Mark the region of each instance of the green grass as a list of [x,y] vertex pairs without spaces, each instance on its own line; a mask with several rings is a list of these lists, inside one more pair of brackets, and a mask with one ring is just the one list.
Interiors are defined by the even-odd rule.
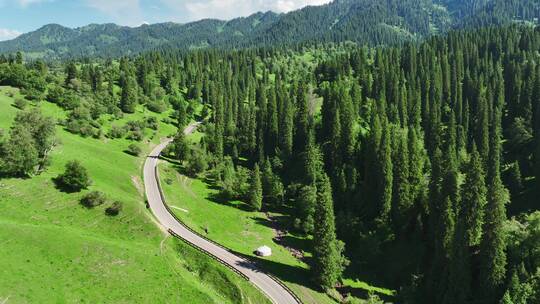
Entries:
[[[130,156],[123,152],[131,142],[124,140],[83,138],[68,132],[58,125],[56,134],[60,142],[51,155],[52,165],[43,174],[27,179],[0,179],[0,280],[0,302],[7,298],[10,303],[222,303],[261,303],[266,301],[262,294],[241,278],[204,255],[194,252],[185,255],[191,249],[159,230],[151,215],[144,206],[143,184],[140,176],[143,159]],[[63,172],[65,163],[74,159],[79,160],[88,170],[93,183],[90,189],[80,193],[68,194],[56,189],[52,179]],[[118,200],[124,202],[124,209],[118,217],[107,217],[104,211],[111,203],[92,209],[86,209],[79,204],[79,198],[92,189],[105,192],[110,201]],[[11,104],[20,96],[16,90],[3,87],[0,91],[0,128],[7,132],[17,111]],[[65,112],[53,104],[44,102],[39,105],[45,114],[60,119],[65,116]],[[152,139],[154,143],[175,132],[173,126],[161,124],[160,129]],[[140,109],[136,114],[126,116],[123,120],[137,120],[149,115],[154,115],[163,118],[169,114],[151,114]],[[229,286],[243,297],[237,298],[227,297],[224,286]],[[140,144],[146,152],[152,147],[152,142],[145,142]],[[6,96],[6,90],[15,92],[14,98]]]
[[[294,257],[288,250],[274,242],[275,233],[274,226],[265,213],[247,211],[243,202],[223,202],[215,198],[218,191],[206,182],[200,179],[193,179],[180,174],[177,166],[169,162],[161,162],[160,167],[160,178],[167,202],[176,215],[190,227],[201,234],[206,235],[205,229],[208,229],[207,237],[242,255],[247,256],[256,261],[265,269],[282,280],[306,303],[333,303],[332,299],[325,294],[314,289],[309,282],[308,266]],[[290,247],[303,250],[306,257],[310,258],[309,247],[309,239],[289,234],[282,239]],[[392,294],[389,290],[373,287],[366,283],[349,280],[345,280],[349,287],[386,294]],[[272,256],[263,259],[254,255],[253,251],[261,245],[271,246],[273,252]],[[283,220],[283,216],[279,214],[269,214],[274,219]]]

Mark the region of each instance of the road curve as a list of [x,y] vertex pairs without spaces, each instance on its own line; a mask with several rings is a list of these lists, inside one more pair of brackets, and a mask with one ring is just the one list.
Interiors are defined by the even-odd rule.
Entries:
[[[201,237],[190,230],[181,223],[171,214],[166,206],[159,189],[157,171],[158,159],[162,151],[172,140],[167,140],[156,147],[147,158],[144,167],[144,177],[145,189],[149,206],[155,216],[162,226],[202,250],[217,258],[247,277],[250,281],[266,294],[271,301],[276,304],[300,304],[289,291],[272,278],[256,268],[253,264],[217,245]],[[193,123],[184,130],[184,133],[189,134],[193,132],[200,123]]]

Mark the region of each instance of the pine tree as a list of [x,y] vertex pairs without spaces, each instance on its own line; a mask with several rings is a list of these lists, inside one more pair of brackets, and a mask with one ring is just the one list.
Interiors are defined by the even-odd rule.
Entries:
[[294,122],[293,124],[294,116],[294,110],[293,105],[289,98],[285,98],[283,102],[283,113],[281,116],[281,123],[279,128],[280,132],[279,134],[280,148],[283,155],[284,160],[288,160],[292,153],[293,145],[293,138]]
[[217,97],[214,101],[214,123],[215,127],[213,140],[214,144],[214,154],[218,160],[223,159],[224,153],[224,111],[223,96]]
[[484,233],[481,243],[480,252],[480,267],[479,280],[481,288],[480,297],[487,303],[493,303],[498,301],[502,295],[499,290],[505,280],[506,266],[505,239],[503,226],[506,219],[506,204],[509,200],[508,192],[505,188],[501,180],[500,173],[501,141],[500,136],[500,109],[494,108],[493,122],[490,137],[490,145],[491,147],[489,156],[487,181],[488,187],[487,203],[486,207],[485,222],[483,229]]
[[[539,194],[540,192],[540,100],[537,100],[536,104],[535,135],[535,141],[534,162],[536,177],[536,188]],[[536,78],[536,87],[535,94],[539,94],[540,94],[540,71]],[[536,95],[534,96],[540,96]]]
[[480,96],[477,102],[477,112],[476,131],[476,141],[478,150],[484,161],[484,163],[487,163],[489,152],[489,119],[488,102],[486,98],[486,89],[482,88],[480,92]]
[[461,212],[464,224],[466,242],[468,246],[476,246],[480,244],[482,233],[482,226],[484,223],[484,211],[486,203],[486,195],[487,191],[485,185],[484,172],[481,158],[476,148],[476,145],[473,145],[473,149],[471,155],[471,159],[468,165],[466,173],[465,182],[463,183],[462,194]]
[[296,93],[297,111],[295,124],[296,128],[294,136],[294,152],[296,155],[300,155],[305,152],[309,143],[309,134],[311,126],[311,121],[309,113],[308,104],[304,84],[300,84]]
[[408,130],[407,140],[409,155],[409,180],[411,201],[416,205],[420,205],[427,194],[427,184],[424,175],[427,154],[424,148],[422,138],[418,138],[417,132],[412,126]]
[[70,82],[76,78],[77,78],[77,68],[74,62],[71,62],[67,65],[66,70],[66,75],[65,84],[68,85],[72,83]]
[[407,141],[407,137],[404,132],[400,131],[398,134],[398,144],[397,159],[395,162],[393,177],[393,187],[392,218],[395,234],[402,235],[406,228],[409,213],[413,203],[411,195],[409,177],[410,179],[409,160],[409,153]]
[[258,164],[255,164],[250,183],[249,196],[249,204],[254,211],[260,211],[262,207],[263,192],[259,166]]
[[315,216],[313,240],[313,263],[310,268],[312,273],[312,277],[315,283],[324,289],[329,289],[333,288],[341,277],[345,265],[345,261],[342,255],[343,245],[336,238],[334,213],[333,208],[332,191],[329,179],[324,172],[319,178],[317,185],[317,202],[315,210]]
[[184,130],[179,130],[177,134],[174,138],[172,143],[171,146],[173,148],[176,159],[183,161],[188,157],[190,150],[189,144],[183,131]]
[[121,88],[122,90],[120,104],[121,109],[126,113],[134,113],[137,102],[137,90],[135,81],[129,76],[124,75],[121,80]]
[[468,247],[469,237],[466,230],[467,222],[466,214],[463,211],[459,216],[457,221],[455,233],[453,239],[453,245],[450,259],[448,276],[448,286],[443,301],[444,304],[466,303],[470,300],[471,294],[471,284],[472,278],[470,257],[469,246]]
[[380,168],[378,179],[378,197],[379,219],[385,221],[389,219],[391,207],[392,199],[393,173],[392,154],[390,126],[386,125],[384,134],[382,138],[380,150],[378,155]]
[[271,156],[275,156],[274,155],[278,146],[279,136],[279,131],[278,126],[279,128],[278,114],[276,100],[276,96],[273,89],[269,91],[267,111],[268,111],[266,138],[267,140],[265,145],[266,149],[266,154]]

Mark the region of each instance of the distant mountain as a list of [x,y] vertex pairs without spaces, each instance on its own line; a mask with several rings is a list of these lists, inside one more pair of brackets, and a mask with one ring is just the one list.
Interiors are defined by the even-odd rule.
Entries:
[[168,23],[145,25],[134,28],[109,24],[92,24],[84,27],[73,29],[54,24],[47,25],[33,32],[24,34],[13,40],[0,42],[0,53],[26,52],[26,57],[56,59],[72,57],[114,57],[134,54],[157,48],[170,48],[189,49],[213,47],[236,48],[290,44],[309,41],[318,42],[332,42],[353,41],[361,44],[380,45],[420,39],[435,33],[442,33],[452,28],[498,25],[514,22],[528,22],[537,23],[540,12],[540,0],[336,0],[327,5],[306,7],[286,14],[278,14],[271,12],[254,14],[248,17],[237,18],[229,21],[210,19],[184,24]]

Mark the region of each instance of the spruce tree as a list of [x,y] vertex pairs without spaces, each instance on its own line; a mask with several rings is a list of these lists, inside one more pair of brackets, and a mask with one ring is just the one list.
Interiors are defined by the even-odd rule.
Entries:
[[406,227],[409,213],[413,203],[411,195],[410,186],[409,153],[407,141],[407,137],[403,131],[397,133],[399,135],[398,142],[397,159],[395,162],[393,177],[393,184],[392,220],[395,233],[402,236]]
[[315,209],[315,217],[313,239],[313,261],[311,266],[312,278],[317,285],[324,289],[329,289],[333,288],[341,277],[344,267],[345,261],[342,255],[343,245],[336,238],[334,213],[333,206],[332,191],[329,179],[323,172],[319,177],[317,184],[317,203]]
[[259,166],[258,164],[255,164],[250,183],[249,194],[249,204],[254,211],[260,211],[262,207],[263,192]]
[[121,95],[120,106],[123,112],[128,113],[134,113],[137,102],[136,82],[128,75],[124,75],[121,81],[121,87],[122,91]]
[[480,271],[479,275],[480,291],[480,298],[486,303],[493,303],[498,301],[501,297],[500,289],[505,280],[506,266],[506,260],[504,228],[504,223],[506,219],[506,204],[509,200],[509,195],[502,182],[500,175],[501,142],[500,129],[500,109],[494,108],[493,122],[490,137],[490,145],[491,147],[489,156],[487,181],[488,187],[487,203],[486,207],[485,222],[483,229],[483,237],[481,241],[480,254]]
[[292,103],[289,98],[284,98],[283,105],[283,113],[281,116],[281,121],[279,129],[279,136],[280,148],[283,155],[284,160],[288,160],[292,153],[293,146],[294,114],[294,108]]
[[476,125],[476,141],[478,150],[484,161],[484,163],[487,163],[488,159],[490,145],[489,138],[489,117],[488,102],[486,98],[486,89],[482,87],[479,94],[479,98],[477,102],[477,118],[475,123]]
[[470,300],[471,294],[471,286],[472,278],[470,257],[470,253],[468,244],[469,240],[468,234],[466,230],[467,220],[465,212],[461,212],[458,218],[455,231],[453,238],[453,245],[451,249],[448,276],[448,283],[445,295],[442,303],[448,304],[461,303],[466,303]]
[[386,125],[384,134],[382,138],[380,150],[378,155],[380,168],[378,177],[378,197],[379,219],[385,221],[389,219],[391,207],[392,199],[393,175],[392,152],[390,126]]
[[476,148],[476,145],[473,144],[473,149],[471,154],[471,158],[466,171],[465,182],[463,183],[462,192],[461,215],[464,227],[464,230],[467,246],[476,246],[480,244],[482,233],[482,226],[484,223],[484,211],[486,204],[486,196],[487,192],[485,183],[484,172],[481,158]]
[[266,136],[267,140],[265,146],[266,150],[266,154],[272,156],[274,155],[278,146],[279,136],[279,128],[278,113],[276,97],[274,90],[269,90],[268,102],[267,111],[268,111]]
[[[536,180],[537,191],[540,195],[540,101],[537,97],[534,105],[535,113],[533,129],[534,131],[534,141],[535,145],[534,152],[534,164]],[[537,65],[534,89],[533,96],[540,97],[540,65]]]
[[77,78],[77,68],[74,62],[71,62],[67,65],[66,70],[66,76],[65,83],[66,85],[70,85],[72,80],[75,80],[73,79]]
[[306,94],[304,84],[299,84],[296,94],[296,103],[297,109],[295,125],[296,127],[294,135],[294,152],[296,155],[300,155],[306,151],[310,139],[309,134],[311,126],[311,121],[308,107],[308,103]]

